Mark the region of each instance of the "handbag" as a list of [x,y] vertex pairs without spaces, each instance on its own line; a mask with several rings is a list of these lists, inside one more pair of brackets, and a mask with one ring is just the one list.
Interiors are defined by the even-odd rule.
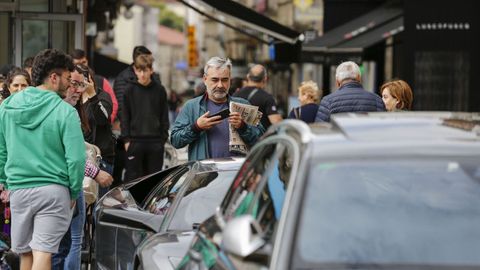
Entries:
[[[87,206],[93,204],[97,200],[98,196],[99,185],[95,180],[90,177],[85,176],[83,180],[83,189],[85,202]],[[98,167],[100,163],[101,159],[101,154],[100,149],[96,146],[92,144],[85,142],[87,159]]]

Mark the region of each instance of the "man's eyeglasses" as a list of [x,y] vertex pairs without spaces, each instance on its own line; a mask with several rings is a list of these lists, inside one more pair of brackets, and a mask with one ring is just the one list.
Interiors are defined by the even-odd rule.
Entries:
[[75,80],[71,80],[70,83],[72,87],[77,88],[85,88],[86,86],[86,85],[84,82],[80,82]]

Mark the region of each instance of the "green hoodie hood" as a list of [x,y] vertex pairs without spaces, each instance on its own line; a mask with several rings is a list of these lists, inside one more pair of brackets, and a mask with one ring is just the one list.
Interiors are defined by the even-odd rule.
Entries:
[[10,115],[17,125],[21,126],[28,129],[36,129],[54,109],[58,107],[62,100],[58,94],[52,91],[44,90],[32,87],[29,87],[22,91],[5,100],[4,105],[5,112]]
[[74,107],[63,101],[56,92],[29,87],[7,98],[0,106],[0,183],[4,183],[9,190],[23,189],[55,184],[63,185],[69,189],[71,198],[76,199],[80,194],[85,166],[85,147],[78,114]]

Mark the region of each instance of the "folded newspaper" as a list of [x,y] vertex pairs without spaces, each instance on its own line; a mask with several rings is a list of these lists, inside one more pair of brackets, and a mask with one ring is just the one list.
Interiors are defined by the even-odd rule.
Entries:
[[[257,126],[258,125],[263,114],[258,110],[258,106],[256,106],[235,102],[230,102],[230,109],[229,107],[230,112],[239,112],[243,120],[246,124]],[[249,148],[242,139],[236,129],[229,125],[229,133],[230,137],[229,144],[229,151],[232,152],[242,154],[248,154]]]

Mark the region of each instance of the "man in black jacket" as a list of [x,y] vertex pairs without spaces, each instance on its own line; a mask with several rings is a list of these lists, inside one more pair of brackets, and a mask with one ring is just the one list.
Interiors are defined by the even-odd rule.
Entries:
[[374,93],[366,91],[361,84],[361,75],[359,66],[350,60],[339,65],[336,70],[336,84],[339,88],[334,92],[326,96],[321,100],[315,121],[318,122],[329,122],[331,114],[349,112],[362,112],[385,111],[385,106],[380,96]]
[[[119,104],[118,116],[121,118],[122,116],[121,109],[122,111],[123,106],[122,102],[124,93],[126,89],[131,83],[131,82],[137,80],[136,75],[134,71],[134,63],[133,63],[117,75],[114,82],[114,91]],[[139,55],[152,55],[152,53],[149,49],[144,46],[136,46],[133,51],[132,58],[134,62]],[[159,79],[160,78],[154,78]]]
[[164,144],[168,138],[168,132],[169,124],[167,98],[165,89],[157,80],[153,79],[153,56],[144,54],[136,57],[133,67],[136,76],[135,80],[129,82],[124,92],[121,122],[121,129],[127,156],[126,163],[126,170],[125,179],[129,180],[161,170],[163,165]]
[[[136,81],[136,76],[133,68],[134,64],[133,63],[117,75],[114,82],[114,86],[113,86],[115,95],[118,101],[118,112],[116,121],[114,122],[113,129],[116,134],[120,134],[120,118],[122,117],[123,99],[124,94],[125,90],[131,83]],[[123,171],[125,167],[125,163],[126,155],[124,147],[124,141],[120,136],[117,140],[117,145],[115,151],[115,155],[114,170],[113,174],[115,181],[114,185],[118,185],[123,178]],[[152,55],[152,53],[149,49],[144,46],[136,46],[133,51],[133,56],[132,54],[133,62],[140,55]],[[159,78],[157,82],[160,82]]]

